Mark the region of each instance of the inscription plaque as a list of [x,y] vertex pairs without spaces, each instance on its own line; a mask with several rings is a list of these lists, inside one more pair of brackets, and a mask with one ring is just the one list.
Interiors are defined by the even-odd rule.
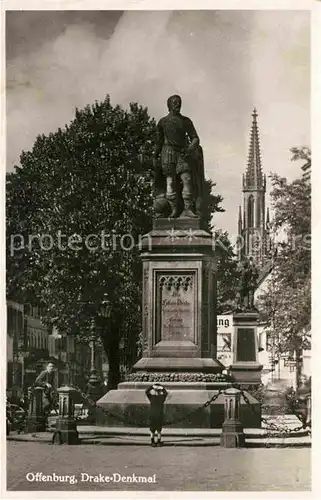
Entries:
[[255,342],[255,328],[237,328],[237,340],[236,357],[236,361],[256,361]]
[[163,275],[159,277],[160,293],[160,323],[159,321],[160,331],[159,340],[164,341],[189,341],[194,342],[195,320],[193,279],[193,275],[187,275]]

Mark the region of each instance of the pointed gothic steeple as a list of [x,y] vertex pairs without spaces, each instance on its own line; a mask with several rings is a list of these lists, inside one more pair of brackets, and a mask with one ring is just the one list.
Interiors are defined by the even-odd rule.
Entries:
[[249,152],[248,156],[247,167],[244,178],[243,185],[244,189],[264,189],[265,185],[265,179],[262,172],[261,161],[261,157],[259,137],[257,118],[258,116],[256,108],[254,107],[252,115],[252,123],[250,139]]
[[250,141],[248,159],[245,173],[243,175],[243,215],[241,210],[239,210],[238,225],[238,233],[242,242],[241,250],[238,253],[239,259],[246,257],[252,256],[257,264],[261,265],[266,256],[266,240],[268,231],[266,225],[266,212],[265,205],[266,183],[266,176],[262,173],[261,156],[258,126],[257,120],[258,114],[255,107],[252,114],[252,123],[250,131]]

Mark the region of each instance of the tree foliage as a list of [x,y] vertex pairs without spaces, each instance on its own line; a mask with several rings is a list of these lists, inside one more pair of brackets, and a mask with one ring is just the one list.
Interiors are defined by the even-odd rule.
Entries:
[[101,337],[110,362],[119,358],[118,345],[122,333],[130,331],[133,335],[139,314],[137,305],[140,292],[140,270],[138,265],[139,237],[149,230],[152,203],[151,182],[151,156],[155,123],[148,115],[147,110],[133,102],[128,111],[112,106],[108,96],[104,101],[77,111],[75,119],[63,130],[37,138],[32,151],[22,153],[19,166],[7,178],[7,277],[8,293],[25,302],[38,303],[44,307],[44,321],[62,332],[85,337],[95,333]]
[[218,260],[217,265],[217,314],[223,314],[236,308],[236,298],[239,280],[240,278],[240,272],[237,259],[227,232],[219,229],[214,229],[215,249]]
[[[147,110],[133,102],[127,112],[118,106],[112,106],[108,95],[104,101],[77,111],[74,120],[68,125],[54,133],[38,136],[31,151],[22,153],[19,166],[7,176],[7,294],[24,303],[41,305],[43,309],[43,321],[50,327],[56,327],[60,332],[86,339],[93,334],[100,338],[109,360],[111,386],[115,386],[119,380],[120,342],[125,363],[131,364],[135,361],[137,341],[141,327],[141,261],[139,257],[139,239],[152,228],[152,154],[155,131],[155,121],[149,117]],[[209,206],[208,221],[214,211],[220,211],[221,196],[212,194],[213,182],[206,181]]]
[[[273,269],[266,290],[259,299],[259,307],[277,354],[296,353],[297,359],[301,356],[302,350],[310,347],[311,309],[311,184],[301,177],[292,182],[274,173],[271,178],[273,188],[271,194],[274,217],[272,228],[272,233],[275,245],[275,251],[273,261]],[[302,158],[297,150],[298,158]]]
[[295,147],[291,149],[292,156],[291,160],[294,161],[298,161],[303,160],[304,162],[302,166],[301,165],[301,169],[303,172],[303,176],[302,174],[303,179],[309,182],[311,177],[311,152],[310,148],[304,146],[300,148]]

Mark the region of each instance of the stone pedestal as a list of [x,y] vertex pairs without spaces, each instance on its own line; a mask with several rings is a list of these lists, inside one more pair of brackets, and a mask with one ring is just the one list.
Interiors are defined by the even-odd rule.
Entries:
[[30,389],[29,396],[29,405],[27,421],[26,428],[26,433],[43,432],[46,430],[46,418],[44,414],[43,407],[43,387],[35,387]]
[[179,219],[175,221],[161,220],[155,221],[154,229],[143,242],[142,254],[143,266],[143,334],[146,343],[142,359],[135,365],[134,370],[155,371],[204,371],[214,373],[221,372],[222,366],[216,359],[216,259],[213,251],[211,234],[201,229],[199,220]]
[[70,445],[79,444],[79,439],[78,435],[77,426],[74,416],[74,405],[73,396],[76,391],[73,387],[63,386],[58,389],[59,397],[59,416],[57,420],[56,429],[54,434],[53,443],[56,444],[66,444]]
[[225,390],[225,419],[222,428],[222,432],[221,436],[220,441],[221,446],[225,448],[230,448],[245,447],[245,437],[242,422],[241,424],[240,407],[240,401],[241,393],[239,390],[232,388]]
[[136,363],[131,379],[119,385],[117,390],[110,391],[98,401],[97,406],[119,416],[118,420],[99,412],[100,424],[148,427],[148,413],[149,403],[145,393],[146,387],[155,382],[161,382],[166,388],[169,394],[164,406],[164,426],[191,427],[220,427],[224,419],[224,399],[222,395],[210,405],[194,412],[220,390],[226,388],[229,384],[217,384],[216,377],[225,367],[216,359],[217,336],[216,331],[216,259],[213,249],[212,235],[203,229],[200,219],[164,219],[155,220],[153,230],[142,239],[141,254],[143,265],[143,334],[144,342],[143,357]]
[[259,314],[255,311],[250,311],[246,312],[241,312],[233,314],[234,328],[233,357],[233,362],[229,369],[236,382],[242,385],[259,385],[261,382],[261,372],[263,367],[258,360],[258,350],[257,327]]

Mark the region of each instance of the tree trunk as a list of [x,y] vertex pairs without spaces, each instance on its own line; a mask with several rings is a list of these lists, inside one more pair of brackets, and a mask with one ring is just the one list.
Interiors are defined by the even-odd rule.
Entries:
[[301,384],[302,368],[302,362],[301,355],[302,351],[300,348],[296,348],[295,350],[296,368],[296,386],[297,390],[298,388]]

